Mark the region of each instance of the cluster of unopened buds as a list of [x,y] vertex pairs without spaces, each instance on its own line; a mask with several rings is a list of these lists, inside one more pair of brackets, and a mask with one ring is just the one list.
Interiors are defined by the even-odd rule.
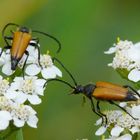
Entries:
[[33,109],[35,105],[37,105],[41,103],[41,99],[40,97],[44,95],[44,92],[47,84],[46,83],[48,79],[56,78],[57,76],[62,77],[62,73],[54,64],[51,57],[48,52],[45,54],[40,54],[40,60],[38,60],[38,51],[35,47],[31,46],[28,46],[27,50],[28,50],[29,54],[24,71],[22,69],[27,56],[25,55],[24,54],[22,58],[18,64],[17,69],[16,71],[12,71],[11,68],[11,57],[10,50],[3,51],[3,52],[0,58],[0,67],[3,74],[2,75],[4,76],[0,76],[0,131],[3,130],[7,129],[9,125],[15,126],[16,128],[20,128],[24,126],[26,122],[30,127],[36,128],[38,120],[37,116],[37,112]]
[[[128,113],[125,112],[121,110],[116,110],[106,111],[102,112],[106,115],[107,120],[107,124],[102,123],[102,119],[101,117],[98,121],[97,119],[96,125],[101,125],[101,127],[97,130],[95,134],[98,136],[102,136],[102,140],[135,140],[138,138],[138,134],[140,131],[140,100],[136,100],[138,101],[126,102],[122,102],[121,101],[120,106],[124,108]],[[135,44],[131,41],[129,41],[125,40],[125,41],[118,39],[118,42],[111,47],[108,51],[105,52],[105,54],[112,54],[114,53],[115,55],[112,62],[108,64],[108,66],[113,67],[121,76],[127,80],[132,82],[139,93],[140,93],[140,87],[139,83],[140,79],[140,42],[139,42]],[[106,138],[105,132],[108,131],[109,133],[109,138]]]

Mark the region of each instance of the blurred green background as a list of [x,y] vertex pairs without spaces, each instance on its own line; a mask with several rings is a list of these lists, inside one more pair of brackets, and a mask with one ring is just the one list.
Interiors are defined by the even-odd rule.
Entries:
[[[73,74],[73,75],[80,84],[86,84],[90,82],[94,83],[99,80],[112,82],[120,84],[128,84],[126,80],[121,79],[119,75],[111,68],[107,67],[107,63],[111,62],[112,58],[111,56],[104,55],[103,52],[112,46],[118,36],[122,39],[127,39],[136,42],[140,40],[140,19],[139,15],[140,11],[139,4],[140,6],[140,1],[116,0],[69,0],[13,0],[15,1],[7,0],[0,0],[0,30],[9,22],[12,22],[30,27],[31,29],[35,29],[52,34],[60,40],[62,44],[62,49],[61,53],[57,55],[55,54],[56,48],[56,43],[51,40],[40,36],[41,40],[41,51],[46,52],[49,48],[52,56],[55,56],[61,60]],[[82,95],[73,96],[66,95],[71,91],[66,85],[55,82],[48,85],[42,104],[36,107],[35,107],[38,113],[39,121],[37,129],[33,129],[26,126],[24,129],[24,139],[27,140],[80,140],[85,137],[89,140],[97,140],[101,138],[95,136],[95,131],[97,127],[93,125],[98,118],[91,110],[89,101],[87,99],[83,108],[82,103]],[[104,109],[113,108],[108,103],[102,102],[102,108]],[[63,74],[65,80],[72,82],[65,72]],[[4,45],[2,41],[0,45]]]

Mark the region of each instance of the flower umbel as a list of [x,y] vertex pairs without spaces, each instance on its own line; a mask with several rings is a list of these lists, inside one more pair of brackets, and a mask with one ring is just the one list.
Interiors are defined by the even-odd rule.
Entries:
[[[28,57],[24,54],[22,57],[15,71],[11,70],[11,57],[10,50],[3,51],[3,52],[0,58],[0,67],[1,67],[5,77],[8,76],[7,78],[2,78],[4,77],[0,75],[0,131],[5,130],[12,125],[12,127],[19,128],[23,127],[27,122],[28,126],[29,126],[33,128],[37,128],[38,119],[37,117],[37,113],[32,107],[32,105],[37,105],[41,103],[42,102],[40,97],[44,95],[44,93],[46,86],[46,79],[53,78],[57,76],[61,77],[62,76],[62,72],[55,66],[49,54],[40,54],[40,56],[39,57],[38,49],[34,47],[29,45],[26,50],[30,53],[29,54],[27,61],[26,60],[26,58]],[[25,61],[27,62],[26,63],[25,67],[26,71],[23,77],[23,75],[19,69],[23,69],[24,70],[23,68]],[[3,49],[0,49],[0,53],[1,51]],[[1,135],[0,133],[0,137],[1,139]],[[18,76],[15,75],[17,74]]]
[[115,45],[109,49],[109,50],[104,53],[106,54],[110,54],[115,53],[115,57],[113,59],[112,63],[109,63],[108,66],[110,66],[114,68],[115,69],[120,69],[120,70],[124,69],[126,70],[128,74],[127,73],[128,77],[127,78],[132,81],[137,82],[140,80],[140,44],[139,42],[135,44],[133,42],[125,40],[125,41],[120,40],[117,44],[113,44]]

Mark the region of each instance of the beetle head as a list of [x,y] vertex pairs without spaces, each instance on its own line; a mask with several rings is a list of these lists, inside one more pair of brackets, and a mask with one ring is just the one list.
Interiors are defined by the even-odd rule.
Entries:
[[81,85],[77,85],[72,93],[73,94],[77,94],[85,92],[84,91],[84,87]]
[[20,27],[19,30],[20,31],[24,33],[29,33],[29,29],[26,27]]

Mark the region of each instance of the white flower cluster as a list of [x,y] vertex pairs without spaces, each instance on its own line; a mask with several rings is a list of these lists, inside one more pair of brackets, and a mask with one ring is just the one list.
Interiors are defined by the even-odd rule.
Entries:
[[[47,79],[52,78],[56,78],[56,76],[62,77],[62,74],[60,70],[54,65],[50,55],[48,53],[46,54],[40,55],[40,64],[38,61],[38,50],[32,46],[28,46],[27,51],[28,49],[29,55],[25,67],[25,74],[24,78],[21,72],[21,76],[16,76],[15,72],[17,71],[11,71],[11,57],[9,49],[2,53],[1,57],[0,58],[0,66],[2,69],[2,73],[4,73],[4,79],[1,75],[0,78],[0,131],[6,129],[9,125],[9,123],[14,123],[12,124],[16,127],[23,127],[26,122],[30,127],[36,128],[38,120],[37,115],[36,117],[37,113],[32,107],[33,105],[37,105],[41,103],[41,98],[39,97],[44,95],[45,85]],[[24,63],[26,60],[27,55],[24,55],[18,64],[17,68],[23,68]]]
[[[130,115],[123,112],[119,110],[107,111],[104,112],[107,118],[107,123],[106,125],[102,125],[96,132],[95,134],[98,136],[100,136],[104,134],[108,129],[110,133],[110,137],[107,139],[104,138],[104,140],[124,140],[124,139],[128,140],[132,140],[132,135],[136,133],[140,132],[140,105],[133,105],[133,107],[131,108],[127,106],[126,107],[125,109],[136,119],[133,119]],[[98,121],[97,119],[96,125],[101,125],[102,121],[101,117]]]
[[114,68],[115,69],[125,69],[129,72],[128,75],[128,79],[132,81],[137,82],[140,80],[140,42],[139,42],[135,44],[133,42],[125,40],[126,41],[119,40],[117,44],[113,44],[115,45],[109,49],[109,50],[103,53],[108,54],[110,54],[115,53],[115,57],[113,59],[112,63],[109,63],[108,66],[110,66]]

